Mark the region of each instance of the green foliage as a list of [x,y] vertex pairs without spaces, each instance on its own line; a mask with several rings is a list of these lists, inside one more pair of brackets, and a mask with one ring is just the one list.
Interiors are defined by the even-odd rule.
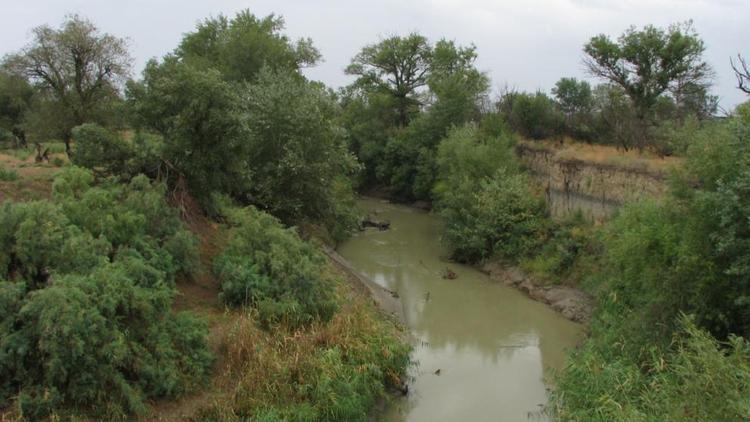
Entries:
[[479,190],[468,195],[467,200],[462,209],[442,209],[441,213],[446,219],[444,238],[454,249],[453,255],[458,260],[468,262],[476,262],[494,255],[509,257],[517,257],[526,254],[538,245],[540,233],[544,228],[544,216],[545,210],[543,200],[531,190],[529,180],[521,174],[510,174],[504,170],[499,170],[492,178],[483,180],[478,186]]
[[128,143],[120,136],[96,124],[84,124],[73,129],[72,133],[76,143],[72,161],[75,165],[112,175],[126,174],[126,163],[134,154],[132,145]]
[[249,185],[249,174],[244,146],[250,136],[241,108],[239,95],[234,87],[223,79],[221,74],[213,69],[199,70],[168,57],[161,63],[150,61],[144,71],[143,83],[131,83],[128,88],[128,100],[140,127],[155,131],[164,137],[162,156],[186,178],[192,193],[205,202],[213,192],[236,193],[245,191]]
[[[351,148],[365,165],[364,185],[380,184],[388,186],[394,195],[403,199],[430,199],[430,193],[435,182],[437,146],[451,128],[480,118],[479,108],[489,86],[488,77],[475,68],[476,52],[474,46],[464,47],[458,46],[452,41],[440,40],[432,47],[423,36],[412,34],[406,38],[392,37],[377,44],[365,47],[353,60],[347,71],[360,77],[344,94],[344,124],[349,130]],[[394,79],[393,71],[399,73]]]
[[77,413],[90,413],[109,418],[144,411],[146,398],[174,395],[195,387],[205,376],[212,359],[205,341],[207,330],[205,323],[189,315],[173,315],[171,311],[175,273],[195,269],[197,244],[194,237],[183,230],[176,214],[165,204],[163,187],[151,184],[144,176],[136,177],[127,186],[108,182],[95,187],[92,172],[76,167],[71,167],[61,172],[54,185],[54,202],[5,203],[0,211],[0,280],[0,301],[0,404],[7,406],[15,396],[22,416],[35,421],[54,411],[68,409]]
[[438,182],[435,188],[438,210],[446,221],[444,239],[454,250],[453,256],[460,261],[474,262],[496,255],[515,257],[525,254],[536,246],[544,226],[544,216],[545,210],[543,201],[531,188],[530,181],[519,172],[512,148],[512,140],[506,131],[494,136],[481,133],[477,128],[470,126],[454,129],[438,148]]
[[330,282],[323,275],[325,261],[312,245],[300,239],[293,228],[286,229],[273,217],[252,207],[238,209],[223,209],[230,224],[230,239],[225,249],[215,260],[214,272],[222,284],[222,298],[225,303],[235,306],[250,305],[258,309],[260,320],[266,326],[280,322],[293,326],[299,326],[319,320],[328,321],[337,308]]
[[13,181],[18,180],[19,177],[18,174],[15,170],[11,169],[7,169],[1,166],[0,167],[0,181]]
[[631,27],[622,34],[616,42],[603,34],[594,37],[583,47],[587,57],[585,62],[590,73],[621,88],[628,97],[634,109],[638,127],[637,146],[643,148],[647,141],[647,129],[651,122],[651,114],[662,95],[671,94],[683,110],[691,110],[705,117],[712,101],[707,97],[706,91],[712,72],[710,66],[701,58],[705,48],[704,44],[692,27],[692,22],[670,25],[666,30],[648,25],[641,30]]
[[4,69],[0,69],[0,133],[0,145],[5,144],[9,146],[18,147],[27,145],[26,134],[24,128],[24,120],[31,106],[34,90],[27,80],[19,76],[8,72]]
[[5,64],[12,72],[27,78],[41,89],[36,101],[26,126],[43,137],[62,138],[68,147],[72,128],[87,122],[111,123],[113,115],[112,111],[117,108],[119,101],[118,89],[121,82],[129,73],[131,61],[125,40],[117,38],[109,34],[102,34],[93,23],[76,15],[67,17],[58,30],[45,25],[33,29],[33,41],[19,53],[6,57]]
[[368,91],[374,91],[387,94],[394,100],[396,123],[400,127],[406,126],[414,115],[418,113],[418,109],[422,102],[419,98],[418,89],[426,85],[429,71],[432,53],[432,47],[424,36],[417,33],[412,33],[406,37],[394,36],[385,39],[376,44],[366,46],[353,58],[351,64],[346,68],[346,73],[357,77],[356,85]]
[[247,116],[247,123],[251,136],[245,141],[246,159],[249,163],[252,183],[248,193],[253,197],[253,202],[285,221],[298,221],[306,217],[315,221],[325,221],[333,228],[340,224],[345,229],[352,229],[351,221],[339,220],[340,213],[337,202],[348,200],[353,196],[340,186],[345,183],[345,178],[353,173],[357,168],[356,160],[347,150],[342,129],[333,122],[337,111],[336,103],[322,87],[308,82],[296,75],[274,73],[265,68],[258,76],[256,83],[247,86],[243,96],[243,106]]
[[601,260],[602,248],[597,229],[579,213],[561,222],[550,222],[545,238],[540,242],[540,247],[521,261],[522,268],[540,279],[558,282],[569,280],[577,282],[588,274],[595,270],[596,264]]
[[[750,116],[740,108],[738,115],[721,124],[708,126],[692,134],[688,142],[688,158],[684,170],[674,176],[669,196],[661,203],[646,202],[629,205],[604,231],[605,254],[600,273],[591,280],[600,296],[600,305],[591,327],[592,335],[585,348],[574,355],[566,371],[559,380],[555,404],[561,420],[745,420],[750,414],[747,392],[750,385],[750,346],[737,336],[750,336],[750,266],[747,261],[750,253],[748,213],[750,209],[750,146]],[[684,313],[691,315],[691,322],[680,317]]]
[[555,96],[558,106],[565,116],[565,132],[569,135],[576,139],[583,140],[591,140],[593,135],[592,130],[592,117],[593,97],[591,88],[588,82],[584,81],[579,81],[575,78],[561,78],[552,90],[552,94]]
[[564,119],[562,115],[557,109],[553,100],[540,91],[534,94],[522,93],[509,93],[503,96],[499,108],[504,114],[511,128],[525,137],[533,139],[546,139],[558,136],[562,134]]
[[358,168],[355,158],[347,151],[344,131],[335,123],[339,110],[332,96],[322,85],[308,81],[298,72],[299,66],[317,61],[317,53],[306,39],[294,45],[281,33],[282,19],[272,16],[259,20],[245,10],[230,21],[223,17],[209,20],[200,25],[197,32],[186,35],[175,56],[167,56],[162,63],[150,62],[144,72],[144,82],[128,84],[128,99],[133,116],[139,127],[156,132],[163,137],[163,142],[136,137],[134,169],[154,175],[153,167],[177,178],[170,183],[177,184],[183,176],[189,189],[205,206],[209,206],[212,193],[226,194],[244,204],[252,204],[270,212],[289,223],[308,221],[323,223],[336,241],[343,239],[356,227],[357,219],[352,206],[354,198],[347,181]]
[[195,31],[185,35],[176,51],[176,55],[184,62],[199,69],[217,69],[228,81],[253,81],[263,67],[268,67],[278,72],[294,72],[305,66],[311,66],[320,60],[320,54],[313,46],[309,38],[293,42],[280,32],[284,29],[284,18],[272,14],[263,18],[256,17],[248,10],[241,10],[231,20],[221,14],[215,18],[209,18],[199,23]]
[[650,421],[654,420],[673,421],[693,420],[698,421],[743,420],[750,418],[750,401],[748,397],[750,386],[750,346],[743,338],[733,337],[725,344],[720,344],[708,333],[699,329],[687,318],[682,318],[673,340],[673,350],[666,354],[653,354],[647,363],[649,369],[644,372],[639,365],[620,359],[615,359],[601,352],[597,346],[590,343],[581,350],[575,353],[564,374],[558,381],[553,397],[553,415],[559,421]]

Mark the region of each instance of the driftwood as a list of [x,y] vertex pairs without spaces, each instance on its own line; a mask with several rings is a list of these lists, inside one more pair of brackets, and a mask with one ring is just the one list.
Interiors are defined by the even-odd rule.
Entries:
[[386,220],[376,220],[368,216],[363,219],[361,223],[362,230],[368,227],[373,227],[378,229],[382,231],[388,230],[390,227],[390,222]]
[[454,271],[447,267],[443,273],[443,278],[446,279],[453,280],[457,278],[458,276]]

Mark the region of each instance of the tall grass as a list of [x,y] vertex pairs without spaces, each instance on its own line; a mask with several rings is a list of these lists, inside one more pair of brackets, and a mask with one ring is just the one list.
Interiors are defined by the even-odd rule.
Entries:
[[403,333],[391,322],[383,318],[366,298],[352,295],[351,289],[337,279],[337,293],[344,304],[328,323],[320,322],[296,329],[262,330],[259,326],[256,315],[249,313],[238,319],[229,335],[224,369],[230,384],[225,387],[231,392],[228,397],[202,410],[198,416],[200,420],[216,421],[261,420],[295,420],[349,421],[366,420],[375,403],[384,396],[389,386],[399,386],[409,363],[409,347],[402,341]]

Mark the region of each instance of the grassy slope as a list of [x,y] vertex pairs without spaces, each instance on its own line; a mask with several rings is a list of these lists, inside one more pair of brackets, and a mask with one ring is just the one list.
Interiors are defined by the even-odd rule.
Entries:
[[[208,415],[215,420],[234,420],[235,409],[273,401],[275,397],[262,397],[267,382],[283,383],[283,373],[290,370],[302,373],[305,369],[318,369],[306,358],[317,352],[334,348],[343,349],[362,347],[362,334],[383,333],[399,337],[403,336],[400,328],[385,319],[377,310],[364,289],[350,280],[344,272],[331,265],[332,276],[340,281],[337,286],[338,293],[347,299],[341,309],[327,325],[319,324],[292,333],[281,330],[263,331],[256,326],[252,316],[240,311],[227,309],[218,299],[220,285],[211,272],[213,258],[222,250],[227,235],[220,225],[192,209],[185,220],[189,229],[200,238],[201,268],[195,276],[176,280],[178,293],[173,305],[174,311],[190,311],[206,318],[210,327],[209,342],[216,358],[211,379],[203,390],[171,400],[166,399],[152,402],[150,412],[140,419],[161,421],[204,420]],[[0,166],[18,174],[18,180],[0,181],[0,205],[6,201],[27,201],[49,198],[51,194],[51,184],[60,167],[50,163],[35,163],[33,153],[25,151],[0,150]],[[64,153],[53,153],[51,161],[55,158],[68,162]],[[0,413],[0,420],[11,420],[13,416]],[[248,392],[259,397],[247,397]],[[395,385],[401,380],[393,379]]]

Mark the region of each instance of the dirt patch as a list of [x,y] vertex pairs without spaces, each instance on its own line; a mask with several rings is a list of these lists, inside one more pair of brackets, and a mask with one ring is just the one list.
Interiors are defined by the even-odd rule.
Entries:
[[575,322],[586,323],[590,320],[593,309],[593,301],[590,296],[578,289],[568,286],[546,285],[534,279],[516,267],[499,262],[490,262],[481,267],[482,271],[489,275],[491,279],[519,289],[532,299],[546,304],[566,318]]

